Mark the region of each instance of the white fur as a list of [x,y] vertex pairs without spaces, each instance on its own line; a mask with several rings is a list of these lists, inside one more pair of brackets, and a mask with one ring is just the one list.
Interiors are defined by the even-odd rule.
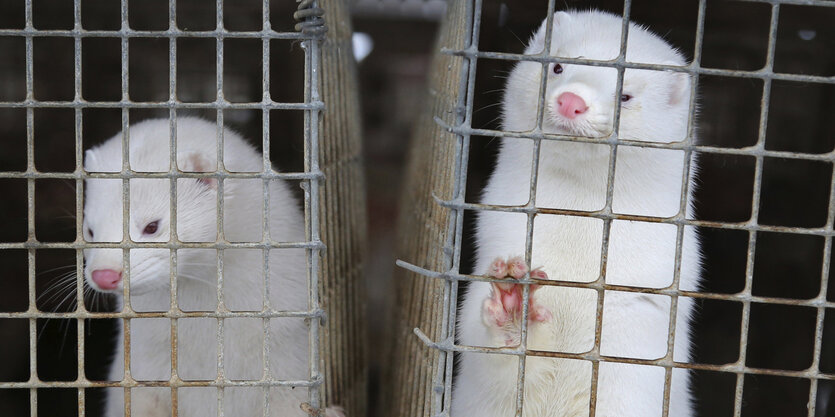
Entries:
[[[554,74],[548,66],[543,128],[545,132],[604,138],[612,133],[617,71],[611,68],[563,64],[563,74]],[[605,207],[610,146],[603,144],[542,141],[536,198],[537,207],[597,211]],[[668,143],[686,138],[690,99],[690,79],[681,73],[626,69],[622,93],[634,96],[621,107],[620,138]],[[684,156],[682,151],[618,146],[612,210],[618,213],[670,218],[679,212]],[[660,295],[605,291],[600,353],[609,356],[658,360],[666,354],[671,298]],[[596,281],[601,271],[602,219],[540,214],[535,218],[531,264],[547,273],[550,279],[583,282]],[[672,284],[674,274],[676,226],[615,220],[612,224],[605,282],[627,286],[659,288]],[[463,353],[452,399],[452,417],[505,417],[515,414],[518,359],[506,355]],[[590,361],[528,357],[526,363],[524,417],[588,416],[592,368]],[[597,292],[590,289],[544,286],[536,294],[536,302],[552,311],[552,320],[530,326],[526,345],[531,349],[577,353],[591,351],[594,341]],[[664,386],[664,368],[600,362],[596,415],[607,417],[660,417]],[[550,52],[552,56],[609,60],[618,56],[622,17],[596,11],[556,12]],[[483,193],[482,204],[526,205],[533,153],[533,140],[510,138],[503,140],[496,167]],[[494,258],[525,254],[526,215],[486,211],[479,213],[476,230],[477,246],[475,273],[482,274]],[[542,64],[520,61],[509,76],[503,104],[503,129],[511,131],[529,131],[535,128]],[[501,347],[506,339],[482,320],[482,305],[492,289],[488,283],[472,282],[464,298],[457,325],[461,344]],[[639,26],[630,24],[626,59],[633,62],[685,65],[683,57],[656,35]],[[698,285],[700,265],[698,240],[694,230],[685,229],[681,268],[681,289],[696,290]],[[692,411],[688,372],[676,368],[673,373],[670,416],[689,417]],[[689,322],[693,306],[692,299],[679,298],[674,356],[677,361],[689,360]],[[556,98],[567,90],[582,97],[590,109],[575,120],[566,119],[557,112]],[[538,54],[544,49],[545,21],[528,45],[525,54]]]
[[[166,179],[129,179],[130,193],[129,237],[136,242],[168,242],[170,233],[170,182]],[[217,181],[181,178],[177,180],[177,237],[184,242],[215,242],[217,238]],[[223,305],[231,311],[261,311],[264,288],[263,255],[261,249],[226,249],[223,258]],[[212,311],[217,309],[217,259],[220,253],[213,249],[179,249],[177,260],[177,291],[179,308],[185,311]],[[131,320],[131,376],[138,381],[168,381],[171,377],[170,320],[162,318]],[[231,242],[256,242],[262,240],[263,184],[260,179],[226,179],[223,184],[224,238]],[[130,287],[132,308],[137,311],[168,311],[170,306],[169,249],[130,249]],[[259,319],[235,318],[224,320],[223,360],[225,377],[238,380],[260,380],[264,372],[263,345],[263,322]],[[214,380],[217,376],[217,320],[210,318],[191,318],[178,320],[178,375],[185,380]],[[120,242],[122,238],[122,181],[117,179],[87,179],[85,192],[84,221],[85,240],[93,242]],[[282,379],[308,379],[308,331],[303,319],[277,318],[269,320],[270,377]],[[306,310],[308,287],[303,249],[272,249],[269,256],[270,306],[280,310]],[[177,165],[182,171],[215,172],[217,165],[216,124],[201,119],[180,117],[177,121]],[[130,166],[134,171],[152,172],[169,171],[170,133],[168,118],[138,123],[130,127]],[[270,181],[269,232],[274,241],[304,241],[303,216],[285,181]],[[262,171],[262,156],[236,133],[224,128],[224,166],[231,171]],[[171,416],[171,390],[167,388],[135,388],[131,390],[132,416]],[[217,388],[181,388],[178,392],[179,416],[202,417],[217,414]],[[90,172],[119,172],[122,167],[122,137],[120,133],[97,147],[86,151],[85,169]],[[226,388],[224,395],[225,415],[252,416],[262,415],[264,388]],[[270,388],[270,417],[304,416],[299,404],[307,400],[306,388]],[[122,270],[122,249],[91,248],[85,250],[85,278],[90,286],[99,289],[91,279],[91,272],[98,269]],[[106,417],[124,415],[123,389],[107,390]],[[123,338],[120,324],[116,354],[108,379],[118,381],[124,378]],[[142,235],[146,224],[159,219],[158,233]],[[115,293],[123,305],[121,285]],[[329,408],[328,417],[342,414]]]

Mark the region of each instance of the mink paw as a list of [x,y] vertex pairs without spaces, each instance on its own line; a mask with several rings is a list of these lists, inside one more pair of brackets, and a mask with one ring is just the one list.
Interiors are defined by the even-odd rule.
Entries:
[[[521,332],[520,327],[522,315],[522,297],[523,285],[500,281],[491,283],[492,288],[491,295],[483,304],[483,319],[486,326],[501,330],[505,336],[505,342],[507,346],[518,345]],[[507,259],[497,258],[489,266],[487,275],[492,278],[503,279],[522,279],[529,269],[522,256]],[[530,284],[528,316],[529,323],[545,322],[551,319],[551,312],[546,308],[536,303],[534,295],[539,286]],[[544,280],[548,278],[547,274],[538,268],[530,271],[531,278]]]

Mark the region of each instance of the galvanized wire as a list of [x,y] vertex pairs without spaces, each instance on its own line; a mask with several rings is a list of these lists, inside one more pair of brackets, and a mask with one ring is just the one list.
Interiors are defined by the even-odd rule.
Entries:
[[[555,0],[549,0],[544,51],[536,56],[479,50],[478,35],[481,23],[482,0],[450,1],[450,10],[467,9],[466,13],[451,14],[467,33],[464,47],[441,45],[440,54],[460,58],[457,90],[435,92],[458,97],[453,107],[436,109],[435,123],[452,138],[432,137],[416,136],[417,147],[452,139],[454,154],[450,159],[435,158],[433,169],[450,169],[454,174],[449,183],[436,185],[443,195],[435,195],[433,204],[445,210],[447,230],[429,230],[418,226],[413,230],[443,241],[443,268],[426,267],[399,260],[397,265],[414,274],[444,282],[441,305],[437,306],[443,323],[423,320],[432,337],[418,327],[413,330],[423,344],[438,352],[440,359],[435,365],[433,384],[425,395],[433,395],[432,408],[408,415],[449,416],[452,393],[454,352],[501,354],[519,357],[516,399],[516,417],[523,414],[525,363],[526,356],[577,359],[592,363],[589,411],[591,417],[595,415],[599,362],[625,363],[661,366],[665,371],[663,417],[669,415],[672,368],[725,372],[735,374],[734,415],[741,415],[745,375],[770,375],[810,379],[808,416],[815,417],[818,380],[835,380],[835,374],[820,371],[824,315],[827,308],[835,308],[835,303],[826,299],[835,219],[835,176],[831,178],[827,221],[823,227],[786,227],[758,224],[764,158],[835,162],[835,150],[820,154],[765,150],[772,80],[835,85],[835,77],[774,72],[775,45],[781,4],[833,7],[835,3],[813,0],[742,0],[771,4],[766,65],[759,70],[745,71],[701,67],[705,21],[706,0],[699,1],[693,62],[684,66],[660,65],[628,62],[625,56],[631,0],[624,1],[620,54],[615,59],[607,61],[549,56]],[[590,138],[544,133],[542,128],[544,89],[547,70],[542,71],[536,128],[526,132],[513,132],[472,127],[472,117],[477,59],[539,62],[547,69],[548,63],[564,63],[615,68],[619,72],[615,97],[620,97],[624,71],[628,68],[681,72],[694,75],[690,93],[690,109],[694,108],[699,74],[763,80],[757,143],[740,149],[698,145],[694,139],[694,109],[689,115],[687,139],[674,144],[618,139],[619,105],[615,109],[613,133],[607,138]],[[458,283],[462,281],[495,282],[494,278],[460,273],[460,261],[464,211],[518,212],[527,216],[525,260],[531,262],[533,219],[536,214],[553,214],[594,218],[604,221],[599,277],[591,282],[579,282],[531,279],[528,274],[517,282],[524,284],[520,346],[493,348],[456,343],[456,315],[459,291]],[[593,211],[541,208],[535,205],[539,150],[543,140],[605,144],[610,147],[606,204],[602,209]],[[678,213],[671,217],[660,217],[618,214],[612,211],[615,166],[618,146],[682,150],[685,157],[682,174],[682,191]],[[572,353],[532,350],[526,346],[529,284],[593,289],[598,293],[594,346],[586,352]],[[674,282],[663,288],[643,288],[606,284],[605,277],[610,228],[613,219],[670,224],[677,228]],[[671,303],[666,355],[662,358],[653,360],[612,357],[599,354],[604,296],[610,290],[670,296]],[[820,291],[813,299],[805,300],[752,295],[753,270],[758,232],[779,232],[823,237],[825,241]],[[532,168],[528,204],[515,206],[469,203],[464,198],[470,141],[473,135],[533,141]],[[725,222],[698,220],[688,216],[688,190],[694,152],[717,154],[754,156],[755,164],[751,218],[742,222]],[[814,307],[817,313],[812,365],[804,370],[767,369],[747,366],[746,351],[752,303]],[[745,231],[749,235],[744,289],[735,295],[679,290],[683,230],[687,226]],[[674,361],[673,354],[679,297],[736,301],[742,304],[739,358],[733,363],[718,365]],[[407,256],[417,258],[420,263],[439,265],[433,254],[405,252]],[[456,40],[447,27],[441,39]],[[413,296],[431,299],[428,293]],[[454,121],[440,115],[455,115]]]
[[[69,388],[77,390],[78,416],[86,416],[85,389],[111,387],[124,389],[125,416],[131,414],[131,387],[170,387],[173,416],[178,414],[178,389],[184,387],[218,387],[218,415],[223,416],[223,393],[225,387],[262,387],[266,393],[270,387],[297,387],[309,389],[307,409],[316,412],[321,408],[320,329],[326,316],[319,295],[320,255],[326,248],[320,237],[320,184],[324,176],[319,166],[320,120],[324,105],[320,92],[320,53],[324,23],[320,13],[301,15],[302,33],[273,31],[270,24],[270,0],[262,0],[263,26],[260,31],[228,31],[223,24],[223,0],[216,0],[216,30],[190,31],[177,27],[177,0],[168,0],[168,30],[134,30],[128,24],[128,0],[120,0],[120,30],[85,30],[81,23],[81,0],[73,1],[73,28],[69,30],[40,30],[33,26],[33,0],[25,0],[25,27],[21,29],[0,29],[0,38],[23,38],[25,42],[25,98],[20,101],[1,101],[0,108],[20,108],[26,111],[26,171],[0,171],[0,178],[26,179],[27,188],[27,241],[18,243],[0,242],[0,249],[26,249],[28,261],[28,307],[26,311],[0,313],[0,318],[27,319],[29,324],[29,376],[27,381],[0,383],[0,389],[29,389],[30,416],[38,416],[38,390],[46,388]],[[207,174],[181,172],[177,167],[176,140],[171,140],[169,171],[153,173],[133,171],[129,165],[130,113],[131,109],[169,109],[170,137],[176,138],[178,109],[215,109],[217,113],[217,170],[207,176],[217,180],[218,242],[196,243],[177,240],[177,179],[203,177]],[[124,309],[118,312],[92,312],[84,304],[83,248],[97,247],[122,249],[124,265],[129,265],[129,250],[136,248],[162,248],[170,250],[170,308],[163,312],[136,312],[131,307],[129,267],[124,269]],[[262,311],[232,312],[223,303],[223,251],[232,248],[260,249],[264,254],[265,277],[269,277],[269,251],[274,248],[301,248],[306,252],[309,289],[308,309],[303,310],[279,310],[269,304],[269,287],[267,278]],[[263,320],[265,370],[269,351],[268,319],[287,317],[303,318],[309,323],[308,342],[309,350],[308,379],[277,379],[264,374],[257,380],[230,380],[224,373],[224,318],[250,318]],[[129,236],[130,180],[134,178],[157,178],[170,180],[170,238],[168,242],[142,243],[132,241]],[[183,248],[210,248],[218,251],[217,310],[212,312],[185,312],[177,304],[177,250]],[[233,178],[259,179],[264,183],[263,236],[259,242],[229,243],[223,236],[223,181]],[[75,132],[74,171],[69,173],[41,172],[35,166],[34,109],[65,108],[74,110]],[[128,95],[129,72],[128,59],[130,38],[168,38],[169,97],[164,102],[134,102]],[[122,242],[86,243],[82,233],[84,179],[107,178],[122,180],[123,205]],[[42,37],[60,37],[73,39],[74,57],[73,99],[65,101],[37,100],[34,95],[33,40]],[[70,313],[42,311],[36,305],[35,267],[38,249],[70,249],[76,252],[76,310]],[[258,109],[263,113],[263,170],[252,173],[229,172],[223,165],[223,111],[232,109]],[[89,173],[84,170],[82,137],[83,125],[82,111],[88,108],[121,109],[122,147],[122,168],[117,173]],[[75,183],[75,241],[60,243],[38,241],[35,232],[35,181],[39,179],[66,179]],[[177,98],[177,40],[184,38],[216,39],[216,101],[185,104]],[[263,97],[259,102],[231,103],[223,97],[223,44],[226,39],[262,39]],[[197,381],[182,380],[177,373],[178,319],[197,317],[218,319],[217,340],[218,344],[217,375],[213,380]],[[138,381],[131,376],[131,319],[161,318],[170,320],[171,379],[166,381]],[[43,381],[37,373],[37,319],[71,319],[77,322],[77,377],[72,381]],[[121,41],[121,98],[116,101],[90,101],[82,98],[82,40],[86,38],[113,38]],[[90,381],[85,374],[85,324],[87,319],[120,318],[124,323],[124,378],[120,381]],[[303,181],[306,240],[297,242],[276,242],[269,235],[269,194],[267,184],[276,179]],[[270,40],[299,41],[305,53],[305,94],[303,103],[277,103],[269,95]],[[270,110],[301,110],[305,115],[303,172],[279,173],[272,168],[269,158],[269,115]],[[264,416],[269,411],[269,396],[264,396]],[[304,8],[315,7],[315,2],[305,1]]]

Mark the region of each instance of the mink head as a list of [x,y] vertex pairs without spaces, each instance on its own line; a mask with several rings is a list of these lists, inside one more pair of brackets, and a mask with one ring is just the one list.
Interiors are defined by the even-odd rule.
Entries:
[[[217,180],[208,176],[199,178],[132,178],[128,180],[129,192],[129,218],[127,222],[128,242],[168,242],[173,239],[171,211],[173,186],[172,181],[176,181],[176,239],[183,242],[215,242],[217,238]],[[123,242],[123,179],[91,178],[85,181],[83,235],[86,242]],[[192,118],[179,118],[177,127],[178,141],[176,160],[178,169],[185,172],[216,172],[216,128],[214,123]],[[130,168],[139,172],[168,172],[170,163],[170,130],[168,120],[153,120],[130,126]],[[172,251],[166,248],[131,248],[129,254],[131,292],[139,294],[169,286],[170,257]],[[118,293],[122,292],[123,249],[93,247],[84,249],[85,265],[85,279],[96,290]],[[86,152],[84,167],[87,172],[120,172],[122,168],[122,135],[118,134],[101,145]],[[211,267],[216,261],[208,253],[210,249],[192,249],[178,249],[178,265],[206,264]],[[237,140],[234,132],[226,132],[227,141]]]
[[[512,131],[531,131],[537,126],[538,102],[543,99],[543,132],[601,138],[611,135],[616,105],[621,107],[619,134],[621,139],[661,142],[683,141],[687,133],[691,87],[690,76],[685,73],[659,70],[625,69],[622,93],[616,97],[618,71],[613,67],[550,63],[545,65],[531,61],[520,61],[509,76],[503,103],[503,128]],[[616,59],[620,53],[622,17],[597,11],[556,12],[553,19],[549,56],[608,61]],[[630,23],[626,53],[627,62],[676,66],[687,65],[681,54],[662,39],[641,26]],[[534,55],[542,53],[545,48],[547,18],[528,42],[525,54]],[[543,70],[547,71],[545,95],[541,97],[540,86]]]

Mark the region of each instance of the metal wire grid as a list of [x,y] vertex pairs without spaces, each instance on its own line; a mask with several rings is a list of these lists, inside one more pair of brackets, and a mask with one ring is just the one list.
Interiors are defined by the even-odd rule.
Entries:
[[[734,415],[741,415],[745,374],[797,377],[810,379],[808,416],[815,417],[818,380],[835,380],[835,374],[819,372],[825,309],[835,307],[835,303],[826,300],[835,218],[835,175],[831,181],[826,225],[819,228],[785,227],[758,224],[764,157],[835,162],[835,151],[819,154],[765,150],[765,140],[772,80],[783,80],[835,85],[835,77],[777,73],[773,71],[778,20],[781,4],[835,7],[835,3],[812,0],[739,0],[770,4],[771,10],[766,65],[756,72],[701,68],[706,0],[699,0],[694,56],[691,63],[683,67],[626,62],[625,56],[631,0],[624,0],[620,55],[612,61],[549,57],[555,0],[549,0],[544,51],[538,55],[527,55],[480,51],[478,47],[482,0],[462,0],[466,9],[467,47],[459,49],[442,48],[441,53],[461,57],[462,62],[456,107],[448,110],[457,117],[452,125],[435,116],[436,124],[456,136],[451,199],[434,198],[437,204],[450,211],[443,251],[446,271],[434,271],[400,260],[398,265],[421,276],[443,280],[442,320],[439,340],[431,340],[419,327],[413,330],[424,344],[438,351],[439,361],[433,377],[432,416],[449,416],[453,381],[453,352],[471,352],[519,356],[516,401],[516,416],[522,416],[526,356],[580,359],[592,362],[592,372],[589,409],[591,417],[595,415],[599,365],[600,361],[661,366],[665,369],[663,416],[669,415],[672,368],[726,372],[735,374]],[[694,107],[699,74],[763,79],[757,143],[739,150],[694,144],[693,111],[689,117],[687,138],[683,142],[667,144],[618,139],[620,105],[615,107],[613,132],[606,140],[550,134],[542,132],[543,104],[548,64],[552,62],[610,67],[618,70],[616,97],[621,95],[625,68],[632,68],[682,72],[693,75],[690,108]],[[534,217],[538,214],[557,214],[601,219],[604,223],[599,277],[591,283],[531,279],[529,274],[519,281],[523,286],[521,341],[519,347],[493,348],[455,344],[458,285],[460,281],[496,281],[489,277],[460,274],[460,261],[464,210],[513,212],[527,214],[526,261],[530,264]],[[747,345],[751,303],[775,304],[814,307],[817,313],[812,365],[805,370],[796,371],[746,367],[746,350],[741,348],[736,362],[722,365],[675,362],[673,358],[678,300],[680,296],[704,299],[739,301],[743,304],[739,347]],[[608,144],[610,148],[606,203],[603,209],[596,211],[537,208],[535,200],[539,158],[542,140],[571,141]],[[611,209],[618,145],[683,150],[685,155],[682,177],[682,191],[678,215],[669,218],[616,214]],[[478,58],[539,62],[543,65],[536,128],[524,133],[472,128],[476,65]],[[595,289],[598,296],[594,345],[590,351],[576,354],[526,349],[529,290],[528,284],[563,286]],[[600,355],[603,301],[606,290],[667,295],[672,299],[666,356],[655,361],[604,356]],[[675,270],[673,282],[667,288],[651,289],[608,284],[604,282],[611,225],[614,219],[672,224],[677,226]],[[814,299],[802,300],[752,295],[752,288],[757,232],[777,232],[823,236],[825,240],[820,291]],[[693,152],[755,156],[755,168],[751,216],[748,221],[731,223],[687,219],[688,190]],[[533,140],[533,148],[529,202],[523,206],[500,206],[465,202],[470,137],[474,135],[493,137],[524,138]],[[685,291],[679,289],[682,240],[685,226],[743,230],[749,232],[744,289],[736,295]]]
[[[85,388],[124,387],[125,415],[130,416],[130,387],[171,387],[172,414],[177,415],[177,389],[181,387],[218,387],[218,414],[223,415],[223,387],[262,387],[267,393],[270,387],[307,387],[309,392],[308,402],[302,406],[310,415],[318,415],[323,378],[319,369],[319,328],[325,316],[319,300],[318,285],[321,252],[326,249],[319,235],[319,185],[324,176],[319,168],[319,120],[324,107],[319,90],[320,66],[320,47],[324,24],[313,1],[304,1],[299,7],[297,32],[278,32],[271,28],[269,0],[262,3],[263,27],[261,31],[229,32],[223,27],[223,0],[216,0],[216,29],[212,31],[185,31],[178,28],[176,22],[176,0],[168,0],[169,28],[163,31],[142,31],[131,29],[128,23],[128,0],[120,1],[121,30],[115,31],[88,31],[81,27],[81,0],[73,0],[73,30],[38,30],[33,27],[32,0],[25,0],[25,29],[0,29],[0,37],[21,37],[25,39],[26,99],[18,102],[0,102],[0,108],[26,108],[26,170],[22,172],[0,172],[0,178],[18,178],[27,180],[27,241],[19,243],[0,242],[0,249],[26,249],[28,256],[28,311],[0,313],[0,318],[29,319],[29,380],[24,382],[0,382],[0,389],[29,388],[31,417],[38,416],[38,388],[76,388],[78,393],[78,415],[85,416]],[[170,217],[176,219],[177,178],[206,177],[207,173],[185,173],[176,168],[176,140],[171,140],[169,171],[156,173],[135,172],[129,167],[129,110],[137,108],[169,108],[170,136],[176,138],[178,109],[217,109],[217,171],[208,175],[218,180],[218,241],[214,243],[186,243],[176,239],[176,220],[171,220],[170,241],[158,243],[136,243],[129,239],[129,178],[170,178]],[[83,248],[122,248],[124,265],[129,265],[129,250],[135,248],[163,248],[171,250],[170,275],[170,310],[166,312],[135,312],[130,305],[129,268],[124,269],[124,308],[122,312],[95,313],[84,308]],[[307,319],[309,324],[309,378],[302,380],[278,380],[264,376],[260,380],[238,381],[226,379],[223,368],[224,318],[260,318],[263,322],[265,371],[269,350],[269,319],[292,317]],[[302,248],[306,250],[309,299],[307,310],[294,311],[277,310],[269,304],[270,284],[266,278],[262,310],[255,312],[231,312],[223,303],[223,249],[250,248],[263,250],[265,277],[269,277],[269,251],[273,248]],[[160,102],[133,102],[128,95],[128,40],[133,37],[169,38],[169,100]],[[70,173],[38,172],[34,162],[34,112],[35,108],[70,108],[75,110],[75,171]],[[70,101],[37,101],[33,92],[33,37],[69,37],[74,39],[74,99]],[[74,180],[76,193],[76,238],[74,242],[62,243],[38,242],[35,236],[35,180],[47,178]],[[83,181],[88,178],[122,179],[123,217],[123,242],[87,244],[82,235]],[[178,307],[176,278],[177,248],[209,248],[218,250],[217,310],[213,312],[185,312]],[[82,111],[86,108],[121,108],[123,163],[121,173],[88,173],[83,170],[82,135]],[[216,38],[217,100],[209,103],[183,103],[177,99],[177,39],[186,37]],[[169,318],[171,322],[171,381],[136,381],[130,375],[130,330],[131,318]],[[116,102],[93,102],[85,100],[81,93],[81,40],[88,37],[121,38],[121,100]],[[74,249],[76,253],[76,311],[64,313],[40,311],[36,307],[35,266],[37,250],[50,248]],[[230,243],[223,236],[223,185],[226,178],[262,179],[264,200],[262,223],[263,236],[260,242]],[[254,173],[231,173],[223,167],[223,116],[226,109],[260,109],[263,114],[263,171]],[[184,381],[177,376],[177,325],[180,318],[205,317],[218,319],[217,338],[217,377],[210,381]],[[262,77],[263,98],[260,102],[230,103],[223,98],[223,43],[225,38],[253,38],[262,40]],[[37,375],[37,322],[38,318],[77,319],[77,377],[75,381],[45,382]],[[89,381],[85,374],[84,347],[85,319],[118,318],[124,321],[124,380],[115,382]],[[298,242],[275,242],[269,235],[269,182],[276,179],[303,180],[306,241]],[[279,173],[273,170],[269,158],[269,110],[304,110],[304,173]],[[305,54],[305,91],[303,103],[282,103],[271,100],[269,68],[270,42],[273,38],[300,42]],[[269,395],[264,395],[264,416],[269,414]]]

